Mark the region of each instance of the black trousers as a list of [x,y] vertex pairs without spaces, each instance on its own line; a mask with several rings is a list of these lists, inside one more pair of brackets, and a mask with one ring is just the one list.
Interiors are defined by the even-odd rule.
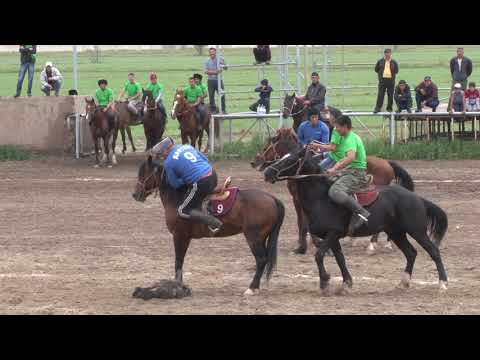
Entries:
[[190,212],[194,209],[201,210],[202,202],[208,195],[212,194],[217,185],[217,181],[218,181],[216,172],[212,168],[212,175],[201,179],[199,181],[188,186],[182,202],[178,208],[178,212],[181,217],[188,218],[190,217]]
[[393,105],[394,85],[395,85],[393,79],[383,79],[379,82],[378,87],[378,92],[377,101],[376,105],[375,110],[380,111],[383,105],[385,93],[385,90],[387,93],[387,98],[388,96],[386,111],[392,111],[393,109]]
[[255,112],[256,111],[258,106],[261,105],[265,106],[267,115],[270,111],[270,101],[268,100],[263,99],[259,99],[258,101],[253,104],[249,107],[250,110]]
[[[218,81],[216,80],[208,80],[207,84],[208,88],[209,98],[210,108],[212,112],[214,111],[216,107],[215,100],[215,92],[219,93],[218,86]],[[224,94],[221,98],[221,111],[223,112],[227,111],[225,109],[225,97]],[[224,87],[223,81],[221,81],[221,88],[223,91]]]

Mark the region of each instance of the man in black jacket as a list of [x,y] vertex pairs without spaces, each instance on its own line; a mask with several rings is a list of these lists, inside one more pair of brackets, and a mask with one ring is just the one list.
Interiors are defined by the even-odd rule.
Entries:
[[394,98],[398,108],[398,112],[405,110],[409,113],[411,113],[412,103],[412,98],[410,88],[408,84],[407,84],[405,80],[400,80],[396,88],[395,87]]
[[[315,109],[319,112],[324,111],[325,103],[326,87],[319,82],[319,75],[317,72],[313,72],[311,75],[312,84],[308,88],[305,97],[304,105],[310,109]],[[305,119],[308,120],[308,115]],[[308,113],[308,111],[305,112]]]
[[452,79],[452,90],[455,83],[460,83],[464,92],[467,88],[468,78],[471,74],[473,69],[472,61],[468,58],[464,56],[464,48],[457,48],[457,56],[450,60],[450,68]]
[[377,102],[374,110],[374,114],[380,111],[383,105],[385,91],[387,91],[388,100],[387,105],[386,111],[392,111],[393,102],[393,98],[395,83],[395,77],[399,70],[398,63],[391,58],[391,49],[385,49],[384,53],[384,57],[377,62],[375,66],[375,72],[377,73],[379,82],[378,91]]
[[26,72],[28,71],[28,82],[27,95],[32,97],[32,89],[34,72],[34,68],[36,57],[36,45],[20,45],[19,51],[21,55],[21,63],[19,72],[18,76],[17,87],[16,91],[15,98],[19,97],[21,93],[22,87]]

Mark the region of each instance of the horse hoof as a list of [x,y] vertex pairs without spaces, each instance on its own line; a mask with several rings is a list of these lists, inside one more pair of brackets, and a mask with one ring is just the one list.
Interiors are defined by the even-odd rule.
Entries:
[[306,254],[307,249],[302,247],[300,247],[293,250],[294,255],[295,254],[302,255]]
[[259,289],[249,289],[251,288],[247,289],[244,293],[245,296],[255,296],[259,294]]
[[117,165],[117,162],[116,157],[114,154],[112,157],[112,165]]
[[332,295],[332,290],[329,283],[323,287],[320,288],[320,292],[322,296],[328,297]]
[[443,292],[447,291],[448,287],[448,282],[446,281],[439,281],[439,291],[442,292]]
[[136,148],[134,148],[133,147],[132,152],[136,152]]
[[366,251],[368,256],[374,255],[376,252],[376,245],[372,243],[371,242],[368,246]]
[[113,167],[110,163],[107,167],[108,168],[112,168]]
[[399,288],[404,289],[408,289],[410,286],[410,282],[411,278],[409,274],[408,273],[404,273],[402,278],[398,286]]
[[101,167],[97,164],[96,164],[92,167],[97,168]]
[[393,249],[392,245],[390,241],[388,241],[385,245],[384,247],[386,250],[393,251]]

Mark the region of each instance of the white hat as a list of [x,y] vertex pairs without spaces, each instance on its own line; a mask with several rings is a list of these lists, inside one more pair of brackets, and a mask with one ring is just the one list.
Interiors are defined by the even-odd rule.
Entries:
[[454,88],[460,89],[461,88],[461,84],[460,83],[456,83],[454,86]]
[[49,66],[52,67],[53,66],[52,62],[48,61],[45,63],[45,67]]

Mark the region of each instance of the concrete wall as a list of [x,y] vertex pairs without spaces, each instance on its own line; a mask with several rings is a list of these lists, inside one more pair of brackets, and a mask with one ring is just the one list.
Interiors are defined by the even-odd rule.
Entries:
[[81,99],[75,99],[71,96],[64,96],[60,97],[42,97],[20,98],[15,99],[10,97],[6,97],[0,98],[0,145],[14,145],[26,148],[50,152],[55,151],[61,152],[67,147],[65,133],[66,117],[75,111],[75,105],[76,101],[81,109]]

